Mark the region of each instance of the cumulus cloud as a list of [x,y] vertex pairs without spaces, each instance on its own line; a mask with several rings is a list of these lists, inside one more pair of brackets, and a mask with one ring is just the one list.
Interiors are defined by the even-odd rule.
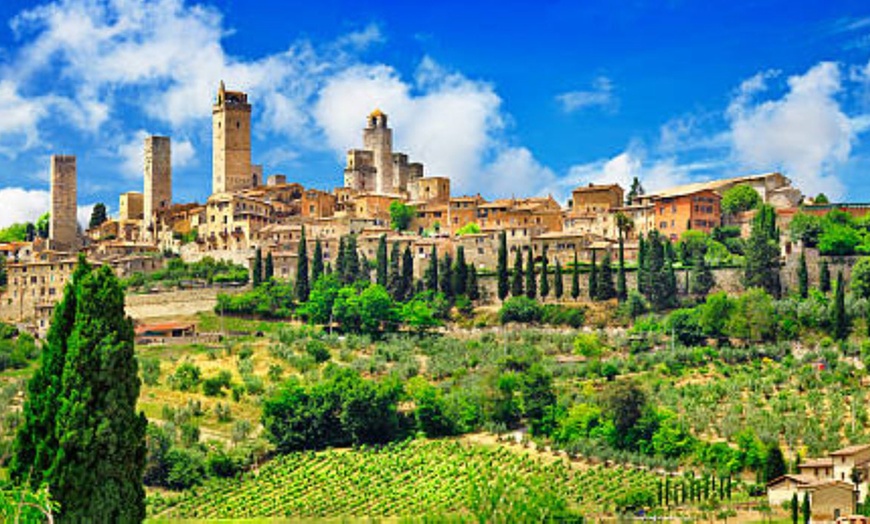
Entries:
[[792,76],[787,80],[788,91],[780,98],[758,100],[769,91],[768,84],[771,74],[759,74],[741,84],[727,110],[727,116],[730,122],[733,153],[743,169],[764,170],[780,169],[788,176],[807,194],[824,192],[834,198],[840,198],[844,193],[844,185],[836,176],[836,170],[849,159],[856,133],[864,127],[859,121],[854,121],[846,115],[836,97],[842,89],[840,67],[834,62],[821,62],[803,74]]
[[488,182],[486,188],[486,194],[501,197],[521,197],[531,195],[542,195],[551,194],[558,200],[563,200],[567,193],[558,183],[558,178],[552,170],[538,162],[527,148],[521,147],[511,147],[498,152],[496,158],[486,169]]
[[18,187],[7,187],[0,189],[0,207],[3,211],[0,215],[0,227],[6,227],[13,223],[34,222],[50,208],[50,192],[43,190],[28,190]]
[[564,111],[570,113],[592,107],[599,107],[609,109],[615,109],[618,102],[613,92],[614,90],[612,81],[608,77],[600,76],[593,81],[590,90],[579,90],[562,93],[556,97],[557,101],[561,104]]

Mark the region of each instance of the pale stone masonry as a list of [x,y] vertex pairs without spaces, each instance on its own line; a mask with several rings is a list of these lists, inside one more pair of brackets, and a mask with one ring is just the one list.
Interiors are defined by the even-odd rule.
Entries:
[[50,196],[51,204],[49,226],[49,245],[52,250],[74,250],[78,248],[77,235],[77,176],[76,157],[69,155],[54,155],[51,157],[50,176],[51,185]]
[[213,194],[238,191],[258,186],[262,171],[255,172],[251,159],[251,108],[246,93],[226,90],[223,82],[221,82],[213,109]]
[[157,237],[155,229],[158,222],[156,215],[169,209],[172,204],[171,142],[169,137],[157,136],[147,136],[144,142],[144,194],[143,209],[144,227],[141,229],[146,240],[153,240]]
[[355,149],[348,151],[345,172],[345,187],[359,191],[385,195],[407,195],[410,186],[423,177],[423,165],[419,163],[409,163],[407,154],[393,152],[392,131],[388,125],[388,116],[376,108],[368,117],[366,126],[363,130],[363,150]]

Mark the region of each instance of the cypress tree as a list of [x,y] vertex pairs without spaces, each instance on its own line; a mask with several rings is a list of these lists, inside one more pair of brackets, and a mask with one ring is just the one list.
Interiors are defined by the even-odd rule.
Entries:
[[563,279],[562,268],[559,260],[557,258],[555,266],[554,293],[557,300],[561,300],[563,293]]
[[837,282],[837,286],[835,292],[834,317],[833,322],[833,338],[837,340],[844,340],[848,337],[849,331],[849,321],[845,307],[845,286],[842,271],[838,271]]
[[625,272],[624,249],[624,240],[622,235],[622,231],[620,228],[620,232],[618,248],[618,267],[616,289],[617,298],[621,302],[627,298],[627,289]]
[[464,246],[458,246],[456,250],[456,258],[453,269],[453,286],[454,296],[457,296],[466,294],[467,282],[467,264],[465,260],[464,250]]
[[371,283],[371,278],[369,262],[367,258],[364,253],[359,253],[359,270],[357,275],[354,281],[361,281],[367,283]]
[[359,278],[361,267],[358,253],[356,237],[355,235],[350,235],[347,240],[345,247],[346,252],[344,258],[345,282],[349,284],[354,282]]
[[820,266],[819,289],[821,292],[826,293],[830,292],[831,288],[831,282],[830,271],[827,259],[823,259]]
[[480,299],[480,291],[478,281],[477,271],[473,263],[469,263],[467,269],[468,280],[467,285],[467,295],[470,300],[475,301]]
[[401,262],[401,254],[398,242],[394,242],[390,253],[388,277],[388,284],[387,288],[393,299],[398,301],[402,299],[402,285]]
[[597,300],[610,300],[616,296],[616,291],[614,285],[610,254],[605,251],[600,267],[600,273],[597,285]]
[[574,261],[572,271],[572,279],[571,296],[574,301],[578,299],[580,294],[579,279],[579,268],[578,257],[575,249],[574,256]]
[[439,286],[442,293],[449,299],[453,299],[453,288],[452,265],[452,258],[449,253],[445,253],[439,269]]
[[523,283],[522,279],[524,274],[523,269],[523,265],[522,248],[517,247],[513,272],[511,283],[511,295],[515,297],[523,295]]
[[805,300],[808,296],[808,272],[804,250],[801,250],[798,263],[797,274],[799,296]]
[[534,258],[531,248],[528,254],[528,262],[526,266],[525,285],[526,296],[531,299],[535,299],[537,294],[537,285],[535,275]]
[[507,253],[506,233],[503,229],[499,235],[499,242],[497,264],[498,289],[497,291],[499,300],[504,301],[509,292],[509,285]]
[[[29,439],[41,448],[33,458],[50,462],[50,466],[35,475],[48,484],[52,499],[60,504],[59,520],[65,522],[99,521],[110,522],[141,522],[145,516],[145,496],[142,483],[145,461],[145,430],[147,422],[143,414],[135,412],[140,386],[133,346],[133,321],[124,315],[124,291],[109,266],[88,272],[81,260],[72,282],[66,289],[65,298],[55,311],[55,318],[62,321],[50,329],[52,342],[61,344],[50,350],[63,350],[61,340],[65,341],[66,353],[54,352],[43,359],[43,363],[51,365],[32,381],[44,381],[48,387],[57,386],[58,390],[50,392],[56,399],[52,406],[37,397],[28,399],[24,414],[36,414],[32,408],[41,408],[43,416],[56,409],[52,420],[44,427],[29,425],[37,420],[25,416],[19,440]],[[26,454],[16,458],[13,474],[30,474],[31,483],[36,479],[32,473],[40,465],[23,462],[30,457]],[[47,428],[57,438],[55,448],[51,449],[53,438],[43,433]],[[71,306],[74,310],[71,323],[69,316]],[[60,375],[48,376],[57,372],[62,365]]]
[[265,260],[264,277],[264,281],[268,282],[272,280],[274,276],[274,264],[273,257],[271,251],[267,255]]
[[346,273],[345,267],[346,247],[346,238],[343,236],[341,236],[339,242],[334,269],[337,274],[338,278],[342,283],[347,283],[343,280]]
[[255,251],[255,255],[252,270],[252,286],[255,288],[259,286],[262,282],[262,276],[263,272],[262,265],[263,265],[261,248],[257,247]]
[[413,256],[409,245],[407,245],[403,253],[402,262],[402,299],[405,300],[409,299],[413,294]]
[[333,269],[332,264],[331,262],[327,262],[325,265],[324,270],[324,274],[329,275],[333,273]]
[[639,293],[646,295],[647,273],[647,244],[644,235],[640,234],[638,242],[637,268],[636,281],[636,286]]
[[755,287],[763,288],[772,296],[778,298],[781,290],[779,272],[779,261],[780,257],[778,240],[779,236],[776,227],[776,217],[774,209],[769,205],[762,205],[753,220],[751,232],[746,247],[743,283],[746,288]]
[[811,518],[811,511],[809,497],[808,493],[804,493],[804,497],[802,503],[802,516],[803,524],[810,524]]
[[304,226],[303,225],[298,246],[295,290],[296,298],[301,302],[307,301],[310,293],[309,273],[307,251],[307,245]]
[[324,265],[322,245],[320,239],[317,239],[315,243],[311,272],[311,281],[316,282],[324,272]]
[[437,292],[439,283],[438,274],[438,258],[436,246],[433,244],[431,252],[429,265],[424,276],[426,284],[426,289],[433,292]]
[[798,524],[799,512],[799,506],[797,493],[795,492],[791,500],[790,506],[791,520],[792,524]]
[[540,279],[540,296],[545,299],[549,294],[550,289],[548,273],[548,265],[547,248],[546,245],[543,249],[542,262],[542,267]]
[[695,254],[695,259],[693,264],[690,285],[690,292],[699,298],[704,298],[715,285],[715,279],[710,267],[706,264],[705,255],[700,251]]
[[386,235],[381,235],[378,242],[376,265],[376,283],[384,287],[387,287],[388,277],[388,269],[387,250]]
[[592,253],[591,266],[589,275],[588,290],[588,294],[590,299],[595,300],[598,295],[598,279],[596,259],[596,253],[593,248]]

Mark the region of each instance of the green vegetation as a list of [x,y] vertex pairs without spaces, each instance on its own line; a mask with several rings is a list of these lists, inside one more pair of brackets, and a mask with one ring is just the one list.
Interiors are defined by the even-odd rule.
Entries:
[[469,222],[464,225],[457,230],[456,233],[458,236],[462,236],[472,234],[477,234],[481,233],[481,228],[477,223],[473,222]]
[[95,229],[108,220],[107,212],[106,207],[102,202],[97,202],[94,206],[91,213],[88,229]]
[[756,190],[747,184],[739,184],[724,192],[721,201],[721,209],[724,215],[731,215],[755,209],[762,203],[761,197]]
[[393,230],[400,231],[404,231],[408,229],[412,220],[416,215],[416,209],[412,206],[407,205],[397,200],[391,202],[389,207],[390,217],[390,226]]
[[247,283],[249,277],[247,268],[224,261],[216,261],[210,257],[206,257],[197,262],[186,263],[179,258],[169,258],[164,268],[148,274],[136,273],[123,280],[123,284],[127,289],[138,290],[148,290],[156,286],[170,288],[224,284],[230,284],[239,285]]

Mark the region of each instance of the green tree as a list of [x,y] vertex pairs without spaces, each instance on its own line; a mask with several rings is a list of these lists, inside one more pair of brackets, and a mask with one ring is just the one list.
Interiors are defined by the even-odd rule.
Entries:
[[455,296],[465,295],[467,290],[467,265],[465,257],[464,247],[460,245],[456,249],[456,258],[453,267],[453,271],[452,275],[453,279],[452,284],[454,297]]
[[506,232],[503,229],[499,234],[499,241],[497,259],[497,274],[498,284],[497,293],[499,300],[503,302],[508,295],[510,289],[509,285]]
[[578,257],[575,249],[574,255],[574,259],[572,269],[571,296],[574,301],[578,299],[580,294],[579,279],[579,266]]
[[765,482],[769,482],[787,473],[787,466],[782,451],[777,444],[773,443],[767,451],[764,467],[764,478]]
[[698,298],[704,298],[715,285],[715,278],[710,268],[707,264],[703,251],[696,252],[691,272],[690,292]]
[[522,279],[524,274],[523,265],[523,256],[521,247],[517,247],[513,271],[511,283],[511,294],[514,298],[524,294],[523,285],[523,281]]
[[268,282],[273,279],[274,275],[274,262],[272,252],[271,254],[271,250],[267,255],[265,260],[264,271],[264,281]]
[[625,205],[631,205],[641,196],[645,194],[644,188],[642,186],[638,178],[639,177],[634,177],[631,185],[630,190],[626,197]]
[[322,274],[314,283],[307,302],[302,305],[299,310],[300,315],[310,322],[324,325],[329,324],[332,316],[335,301],[341,288],[341,284],[335,274]]
[[588,280],[588,295],[591,300],[596,300],[598,295],[598,271],[596,259],[596,252],[593,248],[592,252],[591,265]]
[[637,291],[646,297],[647,291],[648,276],[647,265],[647,244],[643,235],[644,234],[640,234],[638,242],[637,267],[636,281]]
[[429,264],[426,270],[424,277],[426,284],[426,289],[434,293],[438,291],[439,282],[438,267],[438,263],[439,261],[436,246],[433,244],[429,260]]
[[387,281],[387,289],[394,300],[402,301],[402,288],[403,284],[401,268],[401,254],[400,247],[398,242],[394,242],[392,246],[390,254],[389,267]]
[[801,507],[802,511],[802,516],[803,524],[810,524],[811,520],[811,509],[810,505],[809,494],[805,492]]
[[762,203],[762,199],[756,190],[747,184],[739,184],[723,192],[721,203],[721,209],[724,214],[731,215],[751,210],[756,208]]
[[609,300],[616,297],[616,290],[614,284],[610,255],[609,252],[605,252],[600,267],[600,273],[597,284],[596,295],[597,300]]
[[634,381],[625,380],[612,383],[608,389],[603,393],[603,403],[611,415],[615,431],[614,437],[616,446],[621,449],[631,448],[634,444],[633,437],[635,433],[635,429],[647,408],[647,398],[643,390]]
[[393,301],[386,289],[376,284],[371,284],[359,294],[359,302],[360,328],[362,333],[376,335],[385,330],[391,331],[395,329],[399,320],[398,314]]
[[819,275],[819,289],[822,293],[826,293],[830,292],[831,288],[831,279],[829,265],[827,259],[823,258],[820,266]]
[[347,284],[355,282],[365,270],[359,262],[359,255],[357,245],[357,239],[355,235],[349,235],[345,244],[344,267],[344,272],[341,279]]
[[780,255],[778,242],[779,234],[775,226],[776,218],[774,209],[768,205],[762,205],[753,220],[750,237],[747,244],[743,282],[746,288],[755,287],[763,288],[774,297],[779,297],[780,292],[779,259]]
[[413,257],[411,252],[410,245],[406,245],[402,258],[401,289],[401,300],[406,300],[413,295]]
[[36,234],[41,238],[45,239],[49,237],[50,231],[50,212],[44,212],[38,219],[35,225],[36,229]]
[[386,235],[381,235],[378,243],[376,259],[376,283],[385,287],[388,285],[388,265],[387,248]]
[[311,273],[311,281],[316,283],[319,278],[324,274],[324,264],[322,244],[319,238],[315,242],[314,254],[313,255]]
[[481,230],[480,226],[474,222],[469,222],[460,227],[456,232],[456,236],[462,236],[472,234],[480,234]]
[[617,229],[619,233],[618,256],[618,267],[616,289],[617,297],[621,303],[627,298],[627,290],[625,270],[624,247],[625,234],[633,228],[633,223],[631,219],[622,212],[618,212],[615,217]]
[[[799,295],[801,299],[807,299],[809,287],[808,280],[808,272],[805,254],[802,249],[799,258],[797,271],[798,289]],[[854,278],[854,271],[853,273],[853,280]]]
[[830,204],[830,202],[827,196],[823,193],[819,193],[814,199],[814,203],[816,204],[825,205]]
[[409,206],[397,200],[392,202],[389,207],[391,228],[397,231],[404,231],[408,229],[412,220],[416,215],[416,210],[413,206]]
[[870,257],[861,257],[852,268],[850,284],[853,293],[856,297],[863,298],[870,298]]
[[[34,481],[36,476],[48,484],[52,497],[61,505],[60,520],[74,522],[84,521],[141,522],[145,516],[145,496],[142,484],[145,461],[146,417],[135,412],[140,386],[133,346],[134,335],[132,321],[124,312],[124,292],[108,265],[91,272],[81,258],[72,283],[66,288],[64,299],[56,310],[57,328],[52,326],[52,339],[60,350],[42,361],[52,367],[32,379],[41,385],[59,385],[57,390],[42,392],[57,396],[53,404],[34,397],[26,402],[36,404],[24,411],[35,415],[34,407],[54,419],[27,418],[19,431],[21,443],[28,439],[39,451],[35,454],[24,453],[17,457],[12,473],[20,479]],[[33,471],[42,466],[30,458],[50,463],[49,467],[34,476]],[[58,366],[62,369],[60,376],[48,376],[58,372]]]
[[447,299],[452,301],[454,296],[453,293],[452,258],[449,253],[446,253],[442,259],[439,269],[439,286],[441,291]]
[[258,246],[255,251],[255,255],[253,264],[252,269],[252,278],[251,276],[252,286],[255,288],[259,286],[262,282],[263,266],[262,251]]
[[295,294],[298,301],[303,302],[308,300],[310,291],[309,272],[309,262],[307,254],[307,244],[304,225],[301,229],[301,233],[298,245],[297,258],[296,278],[295,285]]
[[106,205],[100,202],[95,204],[92,210],[90,218],[89,223],[88,229],[94,229],[98,227],[102,224],[108,220],[107,214]]
[[563,287],[563,274],[561,264],[557,258],[555,266],[554,289],[554,294],[557,300],[561,300],[564,292]]
[[790,508],[791,520],[792,524],[798,524],[799,514],[799,505],[797,492],[795,492],[792,497],[790,504]]
[[542,260],[542,266],[540,280],[540,296],[545,299],[549,294],[550,289],[548,271],[548,265],[547,248],[546,245],[543,249]]
[[835,294],[834,311],[834,316],[832,324],[832,335],[835,340],[844,340],[848,337],[849,331],[849,320],[845,306],[845,286],[842,271],[838,272]]
[[793,242],[802,242],[805,247],[814,247],[818,244],[818,240],[823,230],[822,220],[819,216],[798,212],[791,220],[788,227],[790,237]]
[[477,271],[473,263],[469,263],[467,267],[467,274],[468,278],[467,287],[467,295],[470,300],[475,301],[480,299],[480,290],[478,280]]
[[534,258],[531,248],[528,254],[528,262],[526,266],[525,283],[525,288],[526,296],[531,299],[535,299],[537,295],[537,284],[535,274],[535,267]]

